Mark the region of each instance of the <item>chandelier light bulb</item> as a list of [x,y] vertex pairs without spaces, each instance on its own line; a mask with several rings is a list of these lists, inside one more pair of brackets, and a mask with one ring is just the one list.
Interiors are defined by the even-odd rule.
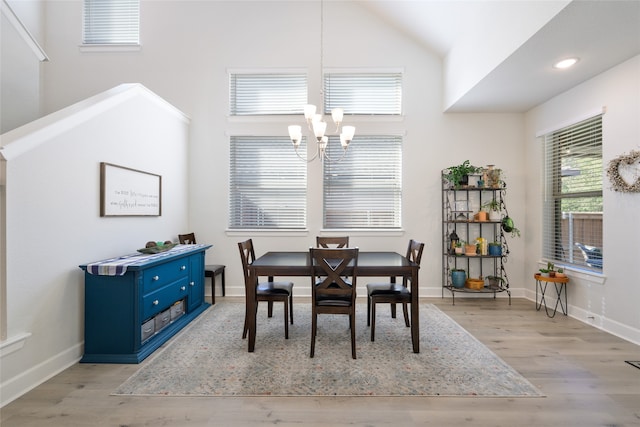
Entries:
[[324,137],[326,129],[327,123],[318,119],[319,120],[314,119],[313,122],[313,131],[315,136],[318,140],[319,141]]
[[307,104],[304,108],[304,115],[306,120],[309,120],[313,118],[316,112],[316,106],[311,104]]

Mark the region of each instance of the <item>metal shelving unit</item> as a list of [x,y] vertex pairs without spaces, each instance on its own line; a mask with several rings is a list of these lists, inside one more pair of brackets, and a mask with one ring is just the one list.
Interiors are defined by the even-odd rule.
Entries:
[[[498,293],[506,292],[511,305],[511,294],[509,288],[509,281],[505,266],[510,251],[501,226],[502,218],[506,213],[506,206],[504,200],[506,193],[506,184],[502,181],[499,187],[479,187],[473,184],[454,188],[444,176],[448,172],[444,169],[441,173],[442,183],[442,253],[443,259],[442,298],[445,294],[445,290],[451,292],[453,305],[455,302],[455,293],[480,294],[492,294],[495,298]],[[462,240],[475,243],[478,237],[484,238],[491,242],[499,243],[502,250],[500,255],[492,255],[480,253],[465,255],[455,254],[450,238],[452,231]],[[493,285],[489,285],[486,280],[483,289],[472,289],[466,286],[461,288],[453,286],[451,275],[452,269],[466,269],[467,278],[480,278],[484,279],[489,276],[502,278]],[[481,206],[492,200],[496,200],[499,204],[502,215],[500,219],[488,220],[478,220],[473,214],[479,211]]]

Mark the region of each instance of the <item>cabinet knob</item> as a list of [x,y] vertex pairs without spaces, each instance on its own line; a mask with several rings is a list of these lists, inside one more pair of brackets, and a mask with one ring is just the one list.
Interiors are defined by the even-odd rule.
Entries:
[[180,289],[182,290],[180,291],[185,291],[186,289],[185,285],[184,287],[183,285]]
[[159,280],[159,276],[156,275],[155,277],[154,275],[152,279],[155,281],[158,281]]
[[186,266],[184,265],[183,264],[180,268],[180,270],[186,270]]
[[194,280],[193,282],[192,280],[189,284],[190,286],[194,286],[195,284]]
[[159,300],[154,300],[153,303],[154,307],[155,306],[159,305]]

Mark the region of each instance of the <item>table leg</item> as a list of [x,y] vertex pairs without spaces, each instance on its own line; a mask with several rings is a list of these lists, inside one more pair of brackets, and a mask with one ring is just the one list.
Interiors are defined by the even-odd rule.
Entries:
[[418,273],[417,269],[413,269],[411,276],[411,329],[413,349],[413,353],[420,353],[419,317],[418,278]]

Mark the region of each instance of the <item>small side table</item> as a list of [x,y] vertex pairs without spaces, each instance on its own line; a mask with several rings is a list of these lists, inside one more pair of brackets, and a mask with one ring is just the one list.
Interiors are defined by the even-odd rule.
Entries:
[[[534,276],[536,283],[536,310],[540,310],[543,303],[548,317],[553,318],[557,312],[558,304],[566,317],[568,308],[567,301],[567,290],[566,285],[569,281],[569,277],[544,277],[537,273]],[[545,299],[545,295],[548,283],[553,283],[556,291],[557,299],[552,312],[547,306],[547,303]],[[563,289],[564,291],[564,304],[562,300]],[[538,303],[538,296],[539,292],[541,296]]]

